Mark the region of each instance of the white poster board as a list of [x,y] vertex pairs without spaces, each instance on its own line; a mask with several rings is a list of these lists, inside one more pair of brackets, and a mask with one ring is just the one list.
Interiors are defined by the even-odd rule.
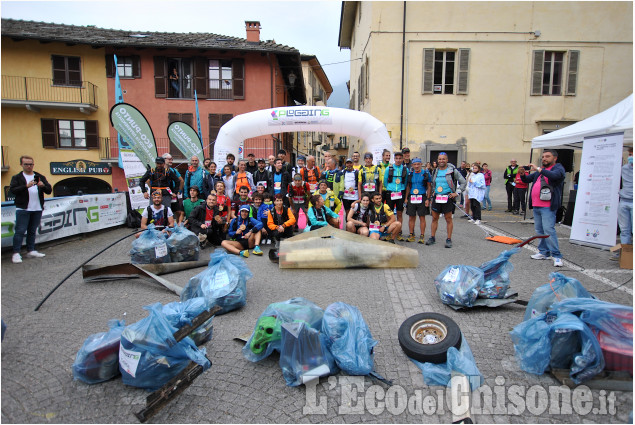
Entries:
[[570,242],[579,244],[605,248],[614,246],[616,240],[617,222],[619,199],[618,195],[620,184],[624,133],[613,134],[584,138],[577,194],[570,238]]
[[131,208],[137,210],[145,208],[149,205],[149,200],[144,198],[140,185],[140,180],[147,170],[136,154],[130,149],[121,149],[121,155],[124,172],[127,182]]

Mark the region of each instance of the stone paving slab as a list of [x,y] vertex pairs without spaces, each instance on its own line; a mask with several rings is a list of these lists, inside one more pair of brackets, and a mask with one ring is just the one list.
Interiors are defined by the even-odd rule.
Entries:
[[[535,376],[519,370],[508,333],[524,316],[524,307],[514,304],[494,309],[485,308],[457,311],[441,304],[432,281],[449,264],[478,265],[493,258],[510,246],[484,240],[484,231],[456,216],[453,249],[444,249],[442,241],[433,246],[399,242],[420,252],[420,265],[413,269],[280,270],[265,257],[252,256],[245,260],[256,277],[248,281],[247,306],[237,311],[215,318],[213,340],[205,345],[213,366],[150,422],[164,423],[450,423],[453,417],[443,401],[443,388],[425,385],[420,371],[403,353],[396,338],[399,325],[410,315],[425,311],[441,312],[457,322],[470,345],[487,387],[493,391],[491,407],[487,402],[475,417],[477,423],[624,423],[632,411],[632,392],[591,392],[595,414],[578,406],[579,393],[545,408],[549,393],[559,384],[551,375]],[[7,252],[2,255],[2,317],[9,327],[1,347],[1,419],[3,423],[137,423],[134,413],[144,408],[147,391],[123,385],[120,378],[92,386],[73,380],[70,367],[81,344],[88,335],[105,330],[108,319],[125,317],[128,325],[146,316],[143,306],[156,302],[166,303],[177,300],[177,296],[158,285],[140,280],[84,283],[78,271],[36,313],[32,309],[68,272],[112,241],[129,233],[131,229],[117,228],[61,243],[51,243],[40,248],[47,256],[42,259],[25,259],[23,264],[13,265]],[[268,304],[301,295],[324,308],[335,300],[358,306],[378,343],[375,352],[376,371],[396,384],[390,388],[370,378],[338,376],[322,378],[316,386],[286,387],[276,355],[254,364],[242,357],[242,344],[232,338],[253,330],[256,320]],[[548,282],[549,272],[557,271],[576,278],[590,291],[610,291],[597,293],[598,299],[632,305],[632,274],[620,270],[615,262],[608,261],[608,252],[567,243],[569,229],[559,225],[560,246],[568,266],[556,270],[550,261],[531,261],[532,247],[513,256],[512,288],[526,301],[536,287]],[[486,229],[524,238],[533,235],[533,224],[496,209],[483,214]],[[126,239],[95,259],[91,264],[109,264],[127,261],[131,239]],[[203,268],[162,276],[182,287]],[[445,223],[440,223],[437,241],[445,240]],[[615,412],[601,410],[603,402],[615,408]],[[610,280],[619,290],[594,276]],[[519,390],[523,396],[514,398]]]

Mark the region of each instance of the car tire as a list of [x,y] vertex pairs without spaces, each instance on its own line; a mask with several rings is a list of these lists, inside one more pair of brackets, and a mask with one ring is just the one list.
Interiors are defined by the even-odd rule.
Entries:
[[400,344],[405,354],[409,357],[420,362],[443,363],[447,362],[447,352],[449,348],[454,347],[460,350],[461,342],[461,332],[457,324],[450,318],[444,315],[436,313],[421,313],[410,317],[403,322],[399,329],[398,338]]

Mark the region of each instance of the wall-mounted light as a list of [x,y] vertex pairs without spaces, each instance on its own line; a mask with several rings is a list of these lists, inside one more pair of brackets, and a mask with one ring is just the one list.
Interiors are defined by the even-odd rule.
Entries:
[[297,76],[293,73],[295,72],[291,71],[288,76],[288,80],[291,87],[295,87],[294,86]]

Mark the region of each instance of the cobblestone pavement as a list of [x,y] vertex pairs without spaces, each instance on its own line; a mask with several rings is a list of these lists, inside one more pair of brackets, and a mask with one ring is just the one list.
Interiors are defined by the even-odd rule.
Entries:
[[[514,304],[494,309],[483,308],[457,312],[439,302],[432,280],[449,264],[480,265],[509,247],[483,239],[486,233],[456,216],[453,249],[444,249],[445,223],[440,223],[436,246],[399,242],[420,252],[420,263],[416,269],[280,270],[265,257],[252,256],[245,260],[256,276],[248,282],[247,304],[243,309],[215,318],[213,340],[205,345],[213,365],[150,422],[174,423],[451,423],[452,417],[443,399],[443,387],[425,386],[420,370],[403,354],[396,337],[399,326],[410,315],[426,311],[445,313],[458,323],[473,352],[486,384],[493,393],[490,403],[487,397],[475,416],[476,423],[625,423],[632,411],[632,392],[592,392],[593,405],[579,402],[586,395],[576,391],[547,403],[547,395],[559,384],[551,375],[535,376],[519,370],[508,332],[523,319],[524,307]],[[3,423],[137,423],[134,413],[144,408],[147,391],[123,385],[120,378],[92,386],[72,379],[71,364],[86,336],[105,330],[108,319],[125,317],[128,325],[146,316],[145,305],[178,300],[176,296],[155,284],[139,280],[84,283],[78,271],[35,313],[35,305],[72,269],[117,238],[125,236],[129,229],[118,228],[40,247],[45,259],[25,259],[23,264],[11,264],[9,252],[2,255],[2,316],[8,327],[1,349],[1,419]],[[339,300],[358,306],[378,343],[375,353],[376,371],[396,384],[390,388],[370,378],[335,376],[308,387],[286,387],[276,355],[257,363],[250,363],[241,354],[242,345],[233,338],[252,331],[255,321],[268,304],[300,295],[324,307]],[[560,243],[566,266],[556,270],[550,261],[531,261],[532,245],[513,256],[512,287],[527,301],[536,287],[547,282],[549,273],[555,271],[577,278],[602,300],[632,305],[632,281],[613,289],[632,277],[632,271],[620,270],[615,262],[608,261],[608,252],[568,243],[569,228],[559,226]],[[534,234],[531,222],[502,212],[502,205],[483,214],[486,228],[493,231],[526,238]],[[131,239],[126,239],[93,260],[92,264],[127,262]],[[202,268],[163,276],[181,287]]]

